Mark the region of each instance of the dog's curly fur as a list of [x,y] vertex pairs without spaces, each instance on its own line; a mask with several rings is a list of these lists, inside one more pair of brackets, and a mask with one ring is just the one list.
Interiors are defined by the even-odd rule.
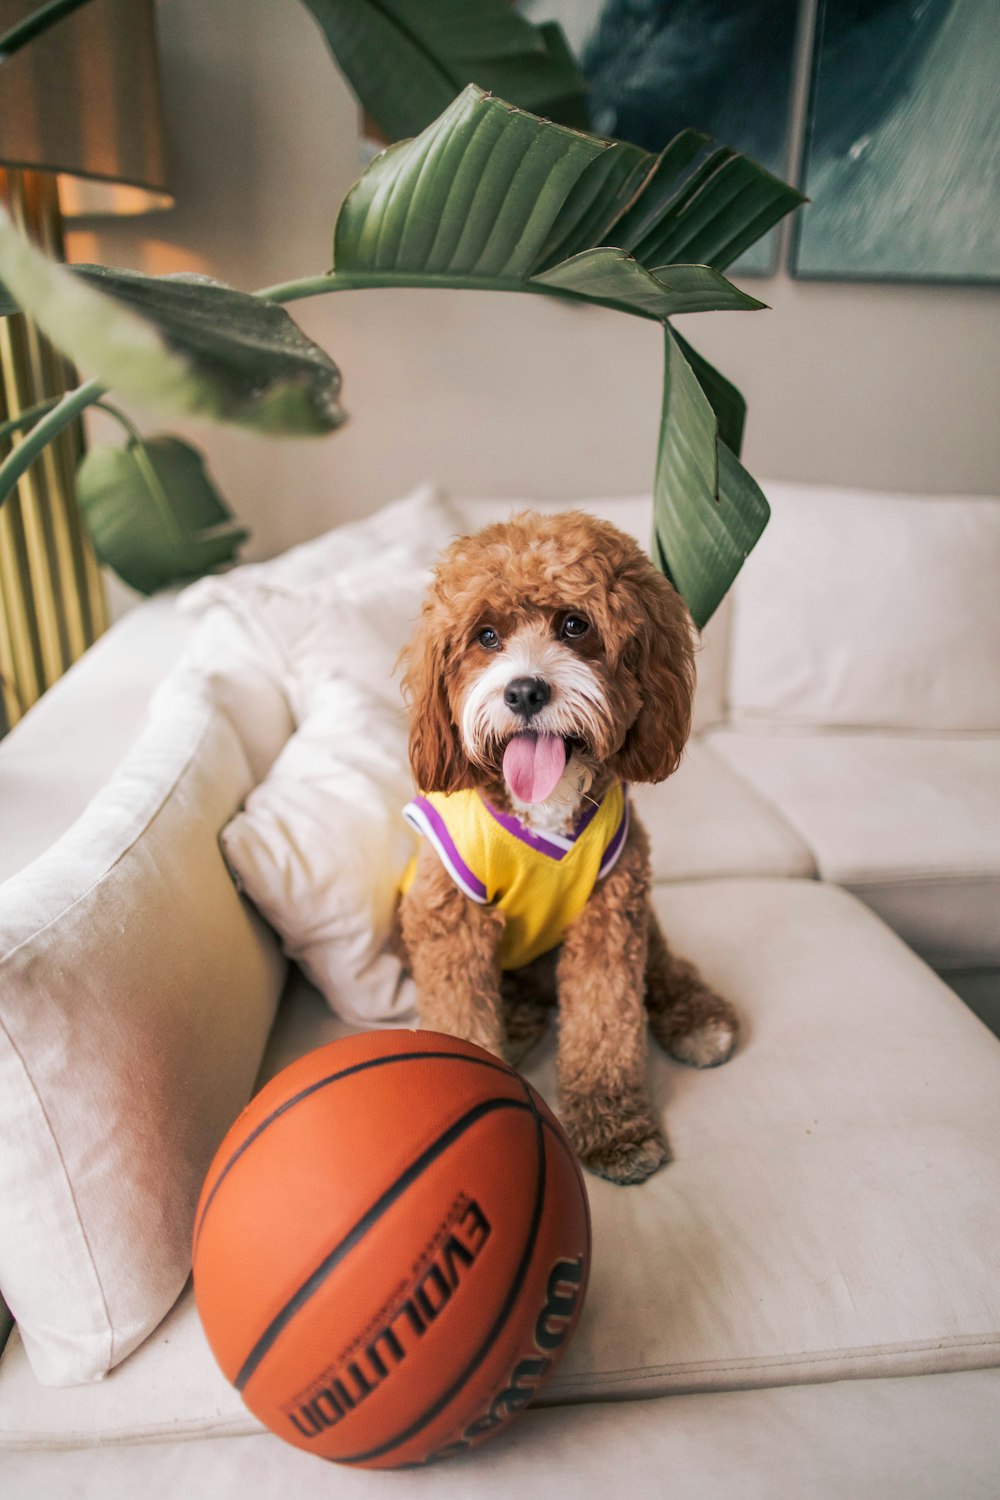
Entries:
[[[454,542],[442,556],[406,658],[405,685],[411,701],[410,756],[415,782],[424,793],[479,788],[491,803],[543,827],[570,829],[585,798],[598,798],[617,777],[627,782],[660,782],[678,766],[688,736],[694,675],[691,621],[680,597],[634,542],[608,523],[575,511],[547,517],[529,512]],[[694,968],[670,953],[651,907],[648,839],[634,814],[622,856],[593,892],[557,950],[514,973],[501,973],[497,956],[505,918],[498,908],[473,904],[459,891],[431,848],[422,844],[415,879],[401,904],[399,930],[417,989],[422,1025],[469,1039],[517,1062],[542,1032],[555,999],[559,1008],[558,1072],[563,1120],[584,1165],[617,1183],[640,1182],[670,1158],[646,1091],[646,1015],[656,1039],[677,1059],[700,1067],[724,1062],[736,1044],[737,1022],[731,1007],[707,987]],[[563,736],[572,748],[565,773],[547,802],[528,808],[514,802],[501,771],[505,744],[526,722],[504,705],[501,688],[507,674],[544,669],[553,693],[537,722],[542,731]],[[567,639],[569,617],[587,626],[578,639]]]

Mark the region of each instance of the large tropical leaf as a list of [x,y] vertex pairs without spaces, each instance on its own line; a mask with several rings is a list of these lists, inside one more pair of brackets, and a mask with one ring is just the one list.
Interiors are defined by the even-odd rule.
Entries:
[[586,127],[589,122],[584,82],[558,25],[533,26],[505,0],[303,0],[322,29],[333,55],[364,108],[390,141],[416,135],[432,122],[467,84],[474,83],[522,107],[569,124]]
[[736,457],[740,457],[747,409],[745,399],[739,389],[717,370],[674,329],[672,336],[699,383],[717,418],[719,436]]
[[721,601],[768,522],[769,508],[763,493],[719,435],[719,422],[710,400],[670,328],[665,329],[665,366],[660,438],[654,490],[654,558],[682,594],[699,629],[703,628]]
[[659,156],[540,120],[470,86],[420,137],[392,148],[375,161],[347,196],[337,221],[332,286],[423,285],[507,288],[584,299],[664,323],[666,343],[665,382],[655,492],[654,557],[682,593],[699,628],[713,613],[768,520],[767,501],[738,461],[746,407],[738,390],[666,326],[668,318],[687,311],[755,309],[764,305],[729,283],[720,270],[802,198],[750,160],[694,131],[683,131]]
[[721,273],[706,265],[676,265],[647,270],[623,250],[604,247],[584,251],[533,278],[534,285],[560,287],[611,307],[661,320],[678,313],[716,310],[755,310],[766,306],[732,285]]
[[[347,196],[338,217],[334,245],[334,278],[349,278],[351,285],[414,284],[515,287],[590,300],[656,319],[685,311],[761,307],[722,277],[716,259],[764,232],[801,197],[748,159],[721,148],[713,153],[700,133],[686,131],[657,157],[636,147],[552,124],[470,86],[417,138],[392,147],[375,160]],[[668,263],[662,247],[687,244],[713,252],[693,258],[705,264]]]
[[249,533],[237,524],[206,472],[202,456],[195,448],[171,436],[130,442],[124,447],[107,445],[93,448],[84,456],[77,473],[77,497],[98,558],[131,586],[146,595],[177,581],[194,578],[233,560],[237,547]]
[[228,421],[271,433],[323,434],[339,426],[346,418],[336,399],[341,379],[333,361],[300,331],[283,308],[202,277],[153,277],[95,266],[70,269],[55,263],[29,244],[0,212],[0,274],[10,300],[28,312],[58,347],[83,369],[117,391],[161,411]]

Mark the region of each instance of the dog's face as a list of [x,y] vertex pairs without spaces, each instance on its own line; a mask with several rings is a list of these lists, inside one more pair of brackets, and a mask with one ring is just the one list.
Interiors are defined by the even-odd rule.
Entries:
[[629,538],[609,524],[576,511],[546,518],[530,512],[455,541],[443,554],[407,657],[406,685],[411,701],[410,759],[415,780],[422,791],[453,791],[472,786],[505,787],[515,803],[542,803],[570,787],[584,793],[602,770],[636,783],[661,781],[676,768],[688,735],[694,675],[691,620],[680,596]]

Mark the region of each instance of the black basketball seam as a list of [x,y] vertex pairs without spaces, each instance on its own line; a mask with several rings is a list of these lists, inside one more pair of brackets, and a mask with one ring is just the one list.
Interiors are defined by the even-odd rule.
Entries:
[[546,1154],[544,1146],[543,1119],[535,1104],[530,1086],[523,1079],[519,1079],[525,1092],[526,1102],[521,1108],[529,1108],[534,1118],[538,1156],[538,1172],[532,1217],[521,1257],[505,1300],[481,1346],[445,1393],[436,1400],[427,1411],[404,1431],[393,1438],[365,1452],[337,1458],[337,1462],[353,1464],[363,1463],[384,1455],[416,1435],[447,1407],[461,1388],[479,1367],[502,1332],[525,1279],[537,1239],[543,1207],[546,1182]]
[[309,1085],[273,1111],[252,1131],[231,1156],[215,1181],[196,1225],[193,1238],[192,1255],[196,1254],[199,1241],[208,1212],[225,1178],[254,1141],[272,1124],[300,1102],[323,1088],[348,1076],[389,1063],[429,1059],[448,1059],[484,1067],[510,1074],[514,1071],[500,1062],[445,1051],[401,1053],[368,1060],[331,1074]]
[[436,1160],[478,1120],[498,1109],[535,1110],[532,1102],[497,1097],[482,1102],[469,1110],[438,1136],[382,1194],[340,1241],[324,1258],[270,1322],[254,1345],[233,1381],[236,1391],[242,1391],[283,1330],[315,1293],[339,1263],[388,1209],[421,1175]]

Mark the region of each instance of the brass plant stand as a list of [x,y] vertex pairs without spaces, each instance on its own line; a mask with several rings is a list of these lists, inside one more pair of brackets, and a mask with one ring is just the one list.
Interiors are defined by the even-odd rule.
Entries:
[[[0,685],[7,728],[13,725],[107,627],[107,607],[100,570],[76,508],[74,475],[84,444],[81,424],[73,423],[47,448],[18,483],[17,491],[0,509]],[[75,372],[23,314],[0,320],[0,422],[17,415],[46,398],[60,395],[78,383]],[[51,173],[0,169],[0,197],[17,225],[49,253],[62,259],[63,247],[57,183]]]

